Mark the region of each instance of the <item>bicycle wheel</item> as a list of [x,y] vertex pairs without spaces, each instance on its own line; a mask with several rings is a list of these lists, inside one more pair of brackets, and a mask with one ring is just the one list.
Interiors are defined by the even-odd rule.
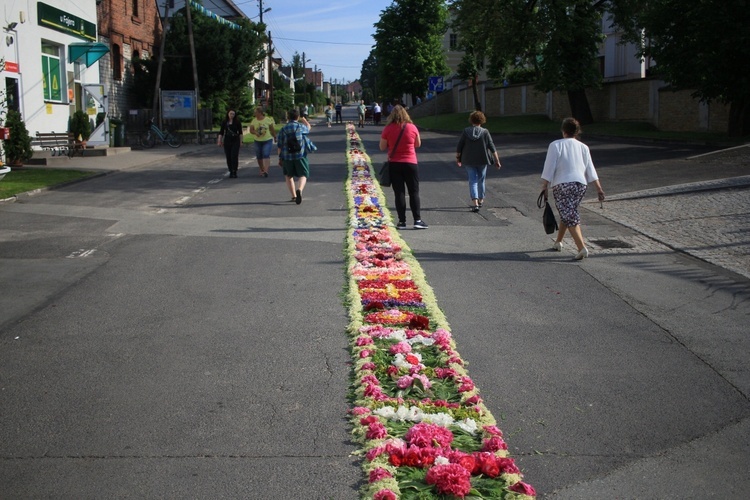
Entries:
[[177,148],[181,146],[182,142],[182,138],[179,135],[169,132],[166,139],[168,145],[173,148]]
[[139,141],[141,146],[146,149],[151,148],[155,145],[155,138],[153,133],[149,131],[145,133],[140,136]]

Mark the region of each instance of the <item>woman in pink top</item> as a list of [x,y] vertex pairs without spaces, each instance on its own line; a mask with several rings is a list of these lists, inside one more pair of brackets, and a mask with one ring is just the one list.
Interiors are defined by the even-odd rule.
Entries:
[[[414,220],[414,229],[427,229],[428,225],[421,219],[421,210],[419,194],[419,178],[417,158],[415,148],[421,147],[421,139],[418,129],[413,123],[404,107],[396,104],[388,117],[387,123],[382,132],[379,146],[381,151],[388,151],[388,157],[390,165],[390,175],[398,218],[397,229],[406,229],[406,191],[408,190],[410,207]],[[403,133],[399,141],[402,128]]]
[[593,183],[597,189],[599,201],[603,201],[605,196],[591,157],[588,146],[578,140],[581,131],[579,122],[573,118],[566,118],[562,124],[562,130],[563,138],[552,142],[549,146],[542,174],[542,189],[547,199],[547,190],[551,186],[561,220],[556,240],[553,246],[554,250],[561,251],[566,230],[569,231],[575,242],[578,252],[575,257],[576,261],[588,257],[589,253],[584,243],[580,223],[579,206],[584,196],[589,183]]

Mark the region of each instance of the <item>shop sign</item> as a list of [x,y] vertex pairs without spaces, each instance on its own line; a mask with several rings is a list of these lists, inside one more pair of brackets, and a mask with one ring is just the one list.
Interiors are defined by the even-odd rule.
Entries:
[[90,41],[97,41],[96,24],[78,17],[46,4],[39,2],[37,6],[38,23],[42,26]]

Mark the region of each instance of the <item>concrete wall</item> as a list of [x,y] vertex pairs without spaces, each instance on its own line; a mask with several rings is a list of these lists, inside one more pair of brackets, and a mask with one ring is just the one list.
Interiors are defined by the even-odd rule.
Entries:
[[[703,104],[691,96],[691,91],[672,92],[663,81],[650,78],[638,78],[629,80],[604,83],[601,89],[588,89],[586,92],[595,121],[634,121],[651,123],[663,131],[686,131],[726,133],[728,124],[729,106],[719,103]],[[486,82],[480,84],[478,89],[485,113],[489,116],[511,116],[527,114],[543,114],[554,120],[560,120],[570,115],[570,108],[566,92],[543,93],[535,91],[532,84],[519,84],[502,87]],[[438,96],[440,103],[449,103],[453,106],[447,110],[445,104],[439,105],[439,112],[451,113],[470,112],[474,110],[473,90],[465,85],[455,85],[452,90]],[[434,113],[434,108],[430,108],[430,113],[422,105],[409,111],[413,118]],[[450,99],[445,98],[446,94],[452,94]]]

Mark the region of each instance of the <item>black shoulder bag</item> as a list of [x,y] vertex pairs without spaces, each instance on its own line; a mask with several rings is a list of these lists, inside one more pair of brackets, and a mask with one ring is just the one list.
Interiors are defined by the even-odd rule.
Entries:
[[540,194],[537,201],[537,206],[540,208],[544,208],[543,217],[542,219],[546,234],[552,234],[558,230],[558,225],[554,214],[552,209],[547,200],[546,192],[544,189]]
[[[388,160],[383,163],[378,173],[378,179],[381,186],[387,187],[391,186],[390,171],[390,162],[389,164],[390,154]],[[405,123],[402,127],[396,142],[395,143],[392,152],[396,151],[396,149],[404,132],[405,128]]]

